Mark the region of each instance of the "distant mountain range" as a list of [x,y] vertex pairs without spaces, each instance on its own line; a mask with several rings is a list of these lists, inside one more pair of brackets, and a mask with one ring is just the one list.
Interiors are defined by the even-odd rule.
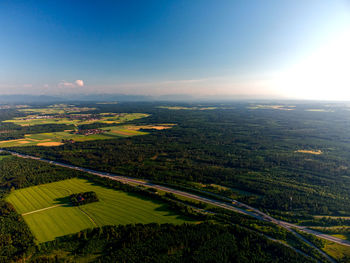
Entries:
[[156,96],[146,95],[136,95],[116,94],[112,94],[102,93],[100,94],[85,94],[49,95],[31,95],[27,94],[9,95],[0,95],[0,104],[15,103],[52,103],[73,101],[98,102],[114,102],[116,101],[121,102],[154,101],[169,101],[179,102],[181,101],[186,102],[211,101],[209,102],[218,101],[233,101],[252,100],[256,101],[267,100],[286,100],[286,98],[279,98],[248,96],[232,95],[222,96],[224,95],[210,96],[197,96],[186,94],[173,94]]
[[97,101],[101,102],[116,101],[152,101],[186,101],[195,99],[191,96],[187,95],[177,95],[155,96],[136,95],[114,94],[97,94],[75,95],[51,95],[53,96],[45,95],[38,95],[21,94],[17,95],[0,95],[0,103],[31,103],[56,102],[79,101]]
[[41,95],[35,95],[21,94],[19,95],[0,95],[0,103],[31,103],[56,102],[79,101],[148,101],[153,99],[147,96],[132,95],[114,94],[100,94],[78,95],[55,96]]

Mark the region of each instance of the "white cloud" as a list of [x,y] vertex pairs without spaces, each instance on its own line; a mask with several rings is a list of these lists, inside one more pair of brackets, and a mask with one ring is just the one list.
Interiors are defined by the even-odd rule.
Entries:
[[75,83],[78,87],[83,87],[84,85],[84,84],[83,80],[76,80]]
[[82,80],[77,80],[73,82],[69,82],[62,80],[62,81],[58,83],[58,87],[62,88],[67,87],[65,88],[70,88],[83,87],[84,85],[84,81]]

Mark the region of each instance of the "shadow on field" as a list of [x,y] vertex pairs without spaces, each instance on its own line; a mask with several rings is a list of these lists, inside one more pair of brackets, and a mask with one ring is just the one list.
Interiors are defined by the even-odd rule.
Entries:
[[63,197],[54,199],[54,200],[56,204],[61,204],[63,208],[64,207],[71,207],[73,206],[70,201],[69,196],[65,196],[67,197]]
[[[142,200],[154,203],[160,206],[153,210],[155,211],[162,212],[166,212],[168,213],[162,215],[165,216],[176,216],[177,219],[180,219],[186,221],[198,221],[193,218],[183,215],[181,215],[181,212],[173,209],[167,204],[164,202],[160,200],[154,199],[150,197],[146,197],[140,194],[127,192],[121,189],[115,189],[114,187],[101,184],[101,183],[96,182],[83,178],[86,180],[93,186],[97,186],[122,192],[126,194],[131,197],[137,198]],[[56,201],[62,201],[62,204],[65,206],[71,207],[73,205],[71,205],[69,200],[69,196],[65,197],[56,199]]]
[[[160,206],[156,208],[155,207],[154,211],[161,212],[167,212],[166,214],[164,213],[163,216],[176,216],[177,219],[180,219],[186,221],[199,221],[189,217],[187,216],[183,215],[182,216],[180,211],[177,211],[173,209],[167,204],[164,202],[160,200],[153,199],[150,197],[146,197],[138,194],[126,192],[123,191],[123,192],[130,196],[150,202],[151,202],[156,204]],[[122,191],[123,190],[116,190],[118,191]]]
[[171,209],[167,204],[161,203],[161,206],[155,209],[155,211],[162,212],[167,212],[169,213],[162,215],[165,216],[176,216],[177,219],[186,220],[186,221],[190,221],[194,220],[190,218],[180,214],[180,212],[175,212],[177,211],[171,210]]

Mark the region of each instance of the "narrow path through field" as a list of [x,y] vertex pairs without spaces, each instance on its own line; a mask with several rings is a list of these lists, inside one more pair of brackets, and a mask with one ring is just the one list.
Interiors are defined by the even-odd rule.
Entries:
[[86,212],[78,206],[79,210],[86,215],[95,226],[98,227],[98,225],[92,217]]
[[56,205],[40,209],[25,213],[22,214],[22,216],[24,216],[35,213],[39,212],[53,208],[62,206],[64,204],[60,204]]

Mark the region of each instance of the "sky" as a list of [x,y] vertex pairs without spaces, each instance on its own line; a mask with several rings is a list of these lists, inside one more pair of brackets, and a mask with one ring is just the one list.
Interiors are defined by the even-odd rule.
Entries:
[[68,0],[52,1],[15,1],[0,0],[0,94],[43,94],[47,95],[107,93],[149,95],[153,96],[179,94],[203,97],[320,99],[350,100],[350,0],[250,0],[205,0],[111,1]]

